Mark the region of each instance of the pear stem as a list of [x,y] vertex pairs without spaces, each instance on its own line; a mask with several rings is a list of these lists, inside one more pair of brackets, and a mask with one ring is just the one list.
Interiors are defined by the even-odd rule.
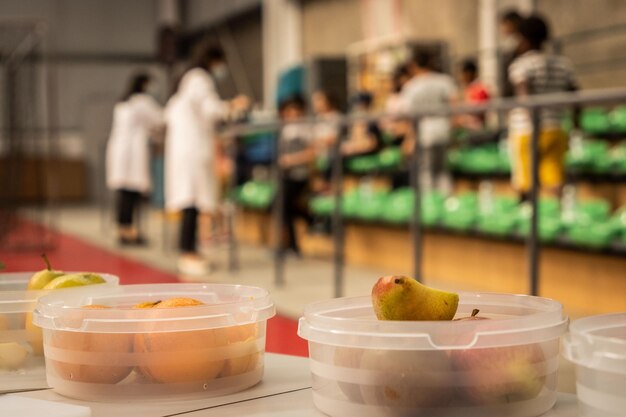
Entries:
[[46,254],[42,254],[41,256],[43,259],[47,267],[48,272],[49,271],[52,271],[52,268],[48,258]]
[[472,314],[471,312],[471,317],[475,317],[479,312],[479,309],[473,309]]

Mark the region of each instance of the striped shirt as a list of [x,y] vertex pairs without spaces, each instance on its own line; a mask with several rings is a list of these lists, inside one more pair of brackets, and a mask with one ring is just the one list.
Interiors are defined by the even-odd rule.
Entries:
[[[529,94],[534,95],[572,91],[577,87],[572,66],[568,59],[561,56],[549,54],[535,50],[531,50],[521,55],[512,62],[509,68],[509,79],[514,86],[525,84]],[[513,109],[509,116],[509,130],[520,132],[529,132],[532,128],[529,112],[524,109]],[[540,115],[541,129],[551,129],[560,127],[564,109],[552,108],[550,109],[542,109]]]

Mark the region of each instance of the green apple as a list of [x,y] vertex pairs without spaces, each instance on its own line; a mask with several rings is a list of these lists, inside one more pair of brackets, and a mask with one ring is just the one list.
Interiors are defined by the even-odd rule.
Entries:
[[38,290],[42,289],[49,283],[55,279],[59,277],[64,275],[64,272],[60,271],[53,270],[49,261],[46,255],[42,254],[41,256],[46,264],[47,268],[38,272],[33,275],[29,281],[27,289],[30,290]]
[[100,275],[93,273],[75,273],[73,274],[69,274],[58,277],[49,282],[43,289],[46,290],[53,290],[72,287],[81,286],[104,283],[106,282]]

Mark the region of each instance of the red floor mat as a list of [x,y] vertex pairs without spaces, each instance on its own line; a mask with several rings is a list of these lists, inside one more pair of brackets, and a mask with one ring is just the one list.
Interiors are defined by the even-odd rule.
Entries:
[[[112,251],[105,250],[76,238],[60,233],[55,233],[56,248],[46,252],[54,268],[62,270],[81,270],[101,272],[106,272],[120,277],[120,283],[125,284],[170,283],[179,282],[175,274],[168,273],[125,257]],[[277,316],[268,321],[267,332],[267,352],[304,356],[308,356],[307,342],[297,337],[297,322],[280,316]],[[31,271],[43,269],[45,267],[38,251],[14,250],[3,249],[0,245],[0,261],[5,264],[5,272]],[[12,232],[17,235],[19,241],[19,234],[35,235],[41,231],[40,227],[27,223],[23,223]]]

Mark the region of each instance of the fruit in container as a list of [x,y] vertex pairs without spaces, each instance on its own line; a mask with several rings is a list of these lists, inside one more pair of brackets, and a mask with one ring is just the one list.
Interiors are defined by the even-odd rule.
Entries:
[[44,253],[42,256],[46,265],[46,269],[44,269],[34,274],[30,279],[27,288],[29,290],[41,290],[52,281],[57,278],[64,275],[64,272],[55,270],[53,270],[47,257]]
[[0,343],[0,369],[13,370],[19,369],[25,362],[28,354],[28,350],[23,346],[15,342],[10,342],[6,343]]
[[[545,356],[539,344],[530,344],[489,348],[475,348],[450,351],[450,358],[455,371],[461,372],[465,379],[464,386],[460,390],[461,395],[473,404],[484,405],[501,404],[529,400],[538,396],[546,380],[546,370]],[[478,316],[479,310],[475,309],[470,317],[462,318],[457,320],[490,320],[487,318]]]
[[459,300],[458,294],[429,288],[408,277],[396,275],[383,277],[377,281],[372,290],[372,301],[375,314],[379,320],[452,320],[457,311]]
[[[362,349],[343,347],[336,347],[333,361],[336,366],[350,368],[356,370],[360,368],[364,350]],[[359,384],[339,381],[337,383],[341,391],[346,395],[349,400],[354,402],[363,403],[363,397],[361,393],[361,388]]]
[[[88,364],[69,362],[53,359],[49,361],[60,378],[71,381],[106,384],[116,384],[128,376],[132,370],[133,366],[111,364],[116,360],[108,358],[118,353],[128,353],[132,351],[133,345],[132,335],[121,333],[95,333],[72,331],[58,331],[52,332],[49,344],[52,348],[59,349],[67,358],[72,358],[74,352],[82,355],[90,353],[95,357],[99,357],[103,364]],[[88,309],[107,309],[111,307],[102,305],[89,305],[81,308]]]
[[257,347],[257,343],[258,327],[256,323],[246,325],[234,326],[221,329],[216,329],[213,331],[222,333],[224,338],[231,351],[231,355],[236,355],[225,360],[223,368],[220,373],[219,377],[227,377],[242,374],[253,371],[257,366],[260,359],[260,354]]
[[103,283],[107,282],[99,274],[82,272],[84,273],[76,273],[60,276],[54,279],[42,288],[45,290],[53,290],[73,287],[90,285]]
[[450,386],[452,382],[448,380],[451,369],[450,361],[444,352],[433,350],[382,350],[368,349],[363,352],[360,367],[363,370],[377,371],[376,380],[365,383],[359,387],[364,404],[387,407],[440,407],[446,405],[450,400],[454,391]]
[[[223,329],[209,329],[175,332],[159,332],[137,333],[134,338],[134,348],[136,353],[148,353],[147,359],[142,366],[138,367],[139,371],[149,380],[162,383],[197,382],[209,382],[218,377],[224,367],[225,360],[221,358],[215,358],[213,349],[227,345],[227,336]],[[157,310],[168,308],[185,308],[204,305],[201,301],[190,298],[175,298],[155,303],[153,307],[143,306],[147,308]]]

